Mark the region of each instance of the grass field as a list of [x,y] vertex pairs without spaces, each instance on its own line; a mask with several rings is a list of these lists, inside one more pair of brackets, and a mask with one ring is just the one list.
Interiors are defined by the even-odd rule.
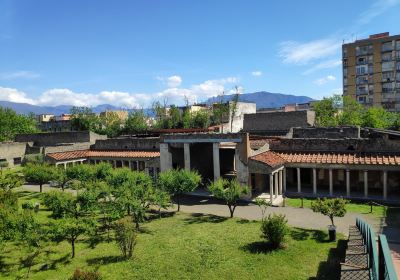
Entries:
[[[337,279],[339,254],[343,253],[343,240],[336,243],[327,242],[326,232],[292,228],[284,249],[272,251],[260,236],[260,223],[235,218],[231,219],[216,216],[179,213],[175,215],[172,214],[167,217],[147,221],[138,235],[138,242],[132,259],[126,260],[121,258],[119,250],[114,242],[107,243],[104,234],[94,245],[87,237],[78,241],[75,259],[70,258],[70,246],[65,241],[59,244],[49,243],[31,270],[30,279],[68,279],[76,268],[99,271],[104,279]],[[14,244],[8,244],[1,253],[0,264],[0,279],[13,279],[24,277],[27,271],[21,264],[21,258],[26,255],[25,248],[18,247]],[[20,203],[25,200],[39,201],[41,193],[22,192]],[[37,214],[40,221],[44,223],[49,220],[50,212],[43,209]]]
[[[386,210],[387,210],[385,206],[381,206],[373,205],[373,209],[371,214],[371,209],[369,204],[363,203],[349,202],[346,206],[347,211],[350,212],[369,215],[372,215],[378,218],[382,218],[386,217]],[[300,207],[301,205],[301,199],[299,198],[286,198],[286,204],[287,206],[296,207]],[[309,198],[304,198],[303,201],[303,207],[307,208],[311,208],[311,202],[315,199]]]

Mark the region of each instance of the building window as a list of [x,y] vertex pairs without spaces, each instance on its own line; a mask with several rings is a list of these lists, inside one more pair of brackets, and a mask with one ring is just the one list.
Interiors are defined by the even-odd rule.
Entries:
[[382,92],[386,93],[388,92],[392,92],[393,90],[393,83],[389,82],[391,83],[383,83],[382,86]]
[[396,50],[400,50],[400,40],[399,40],[397,41],[396,42]]
[[393,71],[394,69],[394,62],[392,61],[388,62],[383,62],[382,65],[382,72],[387,71]]
[[356,81],[357,85],[366,84],[368,84],[369,78],[368,80],[368,76],[358,76],[356,79]]
[[348,73],[348,69],[347,68],[343,68],[343,76],[347,76]]
[[397,71],[400,71],[400,63],[397,63],[396,68]]
[[382,54],[382,61],[391,61],[392,59],[392,53],[384,53],[386,54]]
[[386,42],[382,44],[382,50],[383,52],[388,51],[392,51],[393,49],[393,45],[391,40],[390,42]]
[[347,56],[347,48],[343,48],[342,54],[343,52],[343,58],[346,58]]
[[366,65],[359,65],[361,66],[356,66],[356,74],[359,75],[363,75],[368,73],[368,66]]
[[343,85],[346,86],[347,84],[347,80],[346,76],[343,80]]
[[394,72],[383,72],[382,75],[382,81],[385,82],[390,82],[394,80]]
[[17,158],[13,158],[13,164],[16,165],[20,165],[21,163],[21,157],[15,157]]

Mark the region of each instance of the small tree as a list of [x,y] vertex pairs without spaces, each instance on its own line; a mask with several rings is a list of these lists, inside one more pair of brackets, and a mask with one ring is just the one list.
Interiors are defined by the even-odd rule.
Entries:
[[175,197],[178,207],[178,211],[180,211],[180,200],[182,195],[187,192],[191,192],[195,190],[199,185],[201,181],[201,177],[197,171],[181,170],[177,170],[173,169],[168,171],[161,173],[159,177],[159,184],[161,188],[169,193]]
[[62,218],[68,215],[72,215],[76,206],[76,199],[72,194],[63,192],[56,191],[52,191],[44,194],[43,202],[46,207],[50,210],[52,211],[52,216],[57,219]]
[[0,171],[0,189],[5,190],[3,191],[8,191],[14,188],[21,187],[24,182],[23,177],[20,175],[16,173],[10,173],[12,172],[6,173],[2,173],[4,172]]
[[161,209],[167,209],[171,204],[171,200],[170,196],[167,192],[160,189],[155,189],[152,197],[152,201],[153,205],[157,206],[158,210],[159,218],[161,218]]
[[244,195],[248,193],[248,189],[246,186],[242,186],[237,180],[231,180],[220,178],[210,185],[209,188],[210,192],[217,198],[224,200],[228,207],[230,212],[230,217],[232,218],[238,202],[240,198]]
[[311,207],[314,212],[320,213],[324,215],[329,217],[333,226],[335,226],[334,223],[334,217],[343,217],[346,213],[346,207],[347,201],[344,199],[340,198],[326,199],[327,198],[319,199],[319,197],[316,201],[312,202]]
[[43,184],[47,183],[51,180],[55,178],[56,178],[55,171],[55,167],[53,167],[47,164],[34,164],[28,163],[23,169],[23,173],[27,181],[30,182],[34,183],[39,184],[40,188],[40,192],[42,192],[42,188]]
[[86,234],[92,234],[96,227],[95,224],[95,219],[87,217],[85,218],[63,218],[55,221],[52,225],[52,231],[53,237],[56,241],[60,242],[64,240],[68,241],[71,246],[71,257],[74,258],[75,256],[75,244],[79,236]]
[[136,236],[135,227],[129,219],[125,218],[120,220],[115,223],[115,238],[124,258],[128,258],[132,257],[134,248],[136,244],[137,234]]
[[265,218],[265,214],[268,207],[271,206],[271,203],[268,201],[264,199],[260,198],[256,198],[255,200],[255,204],[260,208],[261,212],[262,220],[266,219]]
[[283,243],[284,243],[285,237],[289,230],[287,226],[287,220],[285,216],[286,215],[278,214],[273,213],[275,214],[270,215],[262,221],[261,229],[262,233],[262,237],[266,239],[271,245],[273,248],[277,248],[282,247]]

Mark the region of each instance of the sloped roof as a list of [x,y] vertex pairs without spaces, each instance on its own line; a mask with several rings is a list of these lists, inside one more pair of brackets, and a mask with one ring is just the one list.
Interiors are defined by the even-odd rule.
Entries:
[[80,151],[71,151],[65,152],[51,153],[47,154],[48,157],[53,159],[57,161],[77,159],[86,158],[97,157],[102,158],[100,157],[111,158],[154,158],[160,156],[160,152],[156,151],[128,151],[100,150],[84,150]]
[[278,154],[272,151],[267,151],[263,153],[261,153],[250,158],[250,160],[252,160],[260,162],[266,164],[271,167],[276,167],[284,164],[285,162],[285,160]]

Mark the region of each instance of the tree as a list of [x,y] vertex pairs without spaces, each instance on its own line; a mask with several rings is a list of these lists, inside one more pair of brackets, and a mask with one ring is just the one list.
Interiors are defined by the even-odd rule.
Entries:
[[334,95],[333,97],[327,98],[323,98],[323,100],[319,101],[314,104],[314,109],[316,117],[316,124],[319,126],[325,127],[332,126],[337,126],[338,122],[337,116],[339,111],[338,109],[341,105],[341,96],[339,95]]
[[190,126],[193,128],[203,128],[203,129],[208,127],[210,123],[210,117],[208,112],[206,111],[199,110],[199,111],[193,113],[191,117],[191,119]]
[[333,226],[335,226],[334,223],[334,217],[343,217],[346,213],[346,207],[347,201],[344,199],[340,198],[326,199],[327,198],[319,199],[319,197],[316,201],[312,202],[311,207],[314,212],[320,213],[324,215],[329,217]]
[[158,210],[159,218],[161,218],[161,209],[167,209],[171,204],[171,199],[169,194],[165,191],[158,188],[157,187],[154,191],[152,198],[152,204],[156,206],[157,206]]
[[42,188],[43,184],[47,183],[51,180],[56,178],[55,169],[56,168],[47,164],[30,164],[30,163],[23,167],[23,173],[27,181],[32,183],[39,184],[40,188],[40,192],[42,192]]
[[101,123],[98,116],[93,112],[91,108],[87,107],[72,107],[70,113],[72,114],[71,123],[71,127],[75,130],[83,130],[98,131],[101,127]]
[[362,105],[360,104],[354,99],[348,96],[344,96],[343,99],[343,106],[342,111],[338,116],[338,124],[343,126],[344,125],[354,125],[358,126],[362,125],[363,119],[364,109]]
[[146,116],[144,114],[143,110],[139,110],[130,114],[125,124],[125,132],[129,133],[130,134],[138,134],[146,132],[148,128],[146,120]]
[[120,135],[122,128],[123,123],[119,115],[115,112],[111,111],[108,111],[103,114],[102,114],[98,117],[99,127],[95,127],[94,130],[96,133],[106,135],[109,137],[115,137],[119,135]]
[[162,189],[166,191],[174,197],[178,206],[178,211],[180,211],[180,199],[183,193],[190,192],[194,191],[199,185],[201,181],[201,177],[197,171],[179,170],[172,169],[165,172],[162,172],[158,178],[159,182],[158,182]]
[[394,113],[388,112],[384,109],[375,107],[371,107],[365,112],[363,120],[363,126],[365,127],[378,128],[384,129],[385,128],[389,128],[396,125],[395,124],[397,119],[397,115]]
[[266,219],[265,218],[265,214],[268,207],[271,206],[271,203],[265,199],[260,198],[256,198],[255,200],[255,204],[260,208],[261,212],[262,220]]
[[67,185],[71,180],[72,178],[69,177],[67,172],[66,169],[62,168],[55,168],[54,173],[54,180],[57,184],[61,189],[62,189],[63,193]]
[[52,235],[53,239],[59,242],[65,240],[69,242],[71,246],[71,257],[74,258],[75,256],[75,245],[78,238],[79,237],[84,234],[92,234],[96,228],[95,219],[87,217],[73,218],[67,217],[54,221],[51,226]]
[[51,191],[49,192],[44,194],[43,202],[44,204],[48,209],[52,211],[52,217],[57,219],[73,215],[71,214],[75,212],[74,210],[76,206],[76,199],[72,194],[63,192],[55,191]]
[[28,116],[18,114],[13,110],[9,108],[4,108],[0,106],[0,142],[9,141],[13,141],[17,134],[28,133],[33,133],[38,132],[36,120]]
[[16,173],[8,172],[4,172],[0,170],[0,189],[7,191],[11,190],[11,189],[19,187],[23,185],[24,181],[20,174]]
[[96,179],[97,171],[96,165],[84,164],[79,164],[81,165],[77,165],[67,168],[66,172],[66,176],[72,180],[73,179],[77,180],[83,184],[83,183],[93,181]]
[[209,189],[210,191],[216,198],[224,200],[228,207],[230,212],[230,217],[232,218],[237,205],[240,198],[248,193],[248,189],[246,186],[242,186],[237,180],[231,180],[220,178],[218,180],[210,184]]
[[222,124],[224,119],[228,116],[229,112],[229,103],[225,102],[224,93],[223,91],[218,97],[219,98],[219,102],[215,104],[213,104],[213,123],[219,125],[221,125],[221,132],[223,132],[223,128]]

